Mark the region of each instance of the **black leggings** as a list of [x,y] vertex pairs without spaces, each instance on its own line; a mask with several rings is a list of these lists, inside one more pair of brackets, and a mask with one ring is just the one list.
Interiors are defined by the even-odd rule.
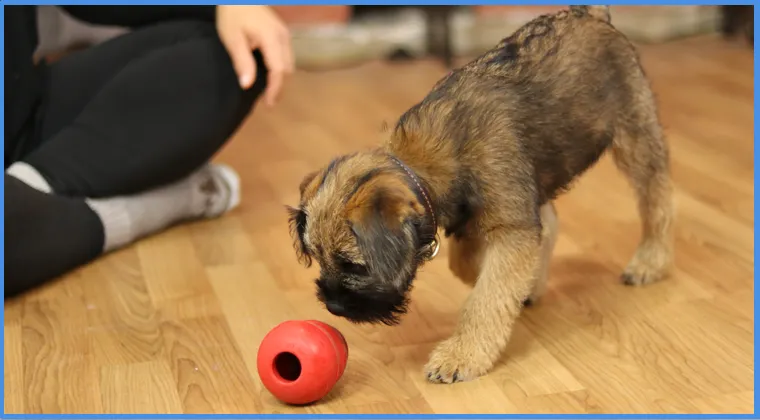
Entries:
[[34,120],[19,138],[11,139],[13,160],[21,160],[38,169],[56,194],[43,194],[5,174],[5,297],[15,295],[94,259],[101,253],[104,237],[102,224],[82,198],[101,198],[140,192],[183,178],[207,162],[225,143],[247,115],[266,85],[266,71],[261,55],[256,50],[257,79],[253,87],[244,92],[239,86],[230,59],[211,24],[193,21],[175,21],[145,27],[61,59],[45,69],[45,93]]

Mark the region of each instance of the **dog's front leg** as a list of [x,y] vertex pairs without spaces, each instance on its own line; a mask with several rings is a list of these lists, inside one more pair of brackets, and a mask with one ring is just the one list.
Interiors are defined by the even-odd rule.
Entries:
[[475,235],[471,235],[458,238],[452,237],[448,239],[449,250],[448,259],[450,271],[464,283],[470,286],[474,286],[477,281],[481,266],[484,246],[483,239]]
[[433,351],[425,368],[425,372],[429,381],[437,383],[451,383],[473,379],[487,373],[500,358],[511,335],[513,325],[521,311],[523,303],[531,292],[539,259],[540,226],[513,230],[498,229],[485,236],[482,264],[478,279],[462,310],[456,330],[452,336],[439,344]]

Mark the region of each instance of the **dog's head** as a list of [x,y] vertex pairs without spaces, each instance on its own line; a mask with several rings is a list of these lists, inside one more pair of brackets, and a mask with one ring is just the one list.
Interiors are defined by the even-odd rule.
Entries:
[[320,265],[320,277],[316,280],[318,297],[332,314],[357,322],[395,324],[406,310],[409,292],[418,268],[430,255],[432,242],[435,238],[435,222],[429,203],[417,183],[399,162],[380,152],[371,152],[342,156],[332,161],[327,167],[306,176],[300,186],[300,204],[298,208],[288,207],[292,235],[297,254],[301,262],[308,266],[315,259]]

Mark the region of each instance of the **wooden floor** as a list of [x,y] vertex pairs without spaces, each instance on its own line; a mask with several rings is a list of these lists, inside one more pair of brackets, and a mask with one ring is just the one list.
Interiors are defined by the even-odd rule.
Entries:
[[[525,310],[504,359],[490,375],[475,381],[453,385],[426,384],[421,369],[434,343],[450,334],[468,289],[447,272],[446,249],[417,279],[411,312],[399,327],[356,326],[331,316],[314,297],[315,268],[307,270],[297,264],[291,247],[283,205],[297,203],[297,186],[303,175],[336,155],[378,143],[383,119],[390,123],[424,94],[445,71],[434,61],[396,64],[378,63],[327,73],[298,73],[291,79],[279,108],[258,110],[218,158],[238,168],[243,178],[243,205],[223,219],[178,227],[109,256],[19,300],[5,302],[5,413],[270,413],[275,412],[360,413],[752,413],[754,403],[753,308],[753,56],[750,48],[709,38],[641,48],[644,62],[659,98],[663,122],[671,145],[678,204],[676,272],[669,280],[639,290],[623,286],[617,278],[638,243],[639,225],[632,193],[607,157],[557,203],[562,227],[547,296],[538,306]],[[277,323],[310,317],[332,323],[345,334],[351,351],[345,376],[322,403],[295,409],[280,404],[261,386],[254,361],[260,338]]]

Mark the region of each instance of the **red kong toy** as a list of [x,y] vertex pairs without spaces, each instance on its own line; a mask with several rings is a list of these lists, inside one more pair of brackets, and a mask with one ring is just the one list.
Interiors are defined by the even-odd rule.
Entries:
[[265,387],[278,399],[288,404],[301,405],[312,403],[322,398],[333,388],[344,372],[348,356],[348,346],[342,334],[332,326],[315,320],[305,321],[286,321],[273,328],[262,340],[257,356],[257,365],[258,373]]

